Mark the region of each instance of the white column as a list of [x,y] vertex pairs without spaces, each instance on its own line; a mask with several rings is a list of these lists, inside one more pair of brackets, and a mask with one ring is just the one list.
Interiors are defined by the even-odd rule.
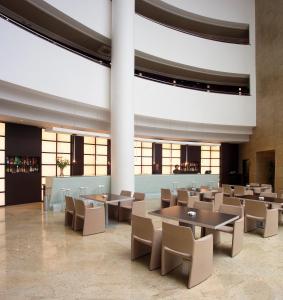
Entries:
[[111,193],[120,193],[121,189],[134,191],[134,115],[133,92],[134,66],[134,27],[135,5],[135,0],[112,0],[112,37],[111,82]]

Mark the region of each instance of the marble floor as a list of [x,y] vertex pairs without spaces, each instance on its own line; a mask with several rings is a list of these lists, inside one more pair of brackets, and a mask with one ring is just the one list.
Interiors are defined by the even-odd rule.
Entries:
[[[186,288],[185,266],[166,276],[160,276],[160,270],[149,271],[147,267],[148,257],[132,262],[130,258],[130,226],[124,223],[112,224],[105,233],[84,237],[63,225],[64,218],[63,213],[45,213],[42,209],[41,204],[34,204],[0,208],[0,299],[145,299],[283,299],[283,225],[281,225],[279,235],[264,239],[257,233],[244,234],[244,248],[238,256],[231,258],[228,253],[232,238],[228,235],[223,236],[223,246],[215,250],[214,257],[214,271],[212,276],[206,281],[190,290]],[[148,200],[148,209],[156,208],[159,202],[155,200]],[[156,217],[155,223],[160,225],[160,220]]]

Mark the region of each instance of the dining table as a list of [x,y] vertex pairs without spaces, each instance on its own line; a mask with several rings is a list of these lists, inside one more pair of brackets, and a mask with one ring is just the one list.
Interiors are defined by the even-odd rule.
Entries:
[[261,196],[257,194],[255,195],[246,195],[236,197],[239,198],[244,202],[246,200],[263,201],[271,207],[272,205],[278,208],[283,207],[283,198]]
[[80,197],[91,202],[95,202],[104,204],[105,208],[105,225],[107,226],[109,222],[108,217],[108,205],[111,204],[117,204],[118,216],[118,221],[119,219],[120,203],[123,202],[133,201],[135,199],[132,197],[124,196],[116,194],[108,193],[104,193],[106,194],[97,194],[83,195]]

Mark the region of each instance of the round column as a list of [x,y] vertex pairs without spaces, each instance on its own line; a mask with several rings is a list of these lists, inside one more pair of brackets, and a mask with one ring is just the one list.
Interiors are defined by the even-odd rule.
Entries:
[[123,190],[127,190],[134,191],[134,114],[133,91],[134,69],[134,30],[135,0],[112,0],[112,38],[111,71],[111,192],[116,194]]

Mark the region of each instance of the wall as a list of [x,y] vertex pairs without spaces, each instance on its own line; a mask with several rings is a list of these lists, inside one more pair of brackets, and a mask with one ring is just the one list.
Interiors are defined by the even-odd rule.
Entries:
[[240,148],[240,160],[245,159],[250,159],[250,181],[255,182],[257,178],[256,159],[256,152],[263,151],[275,150],[275,190],[278,191],[283,188],[283,174],[282,170],[283,160],[283,103],[282,99],[283,89],[282,81],[283,63],[283,50],[282,52],[283,38],[282,32],[283,24],[283,20],[282,16],[283,10],[283,2],[280,0],[269,1],[261,0],[256,0],[256,39],[257,43],[256,48],[257,104],[257,126],[248,144],[243,144]]

